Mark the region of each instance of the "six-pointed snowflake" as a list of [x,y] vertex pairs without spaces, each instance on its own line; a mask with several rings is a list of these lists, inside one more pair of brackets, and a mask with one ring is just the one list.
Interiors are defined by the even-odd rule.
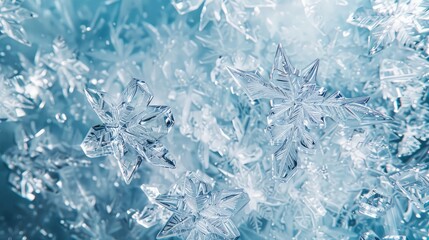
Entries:
[[325,89],[317,86],[316,79],[319,60],[315,61],[302,70],[294,68],[279,44],[276,54],[272,71],[270,77],[270,81],[265,80],[257,71],[242,71],[237,69],[229,68],[230,72],[236,81],[244,90],[251,100],[264,99],[270,99],[271,111],[267,118],[269,126],[268,127],[273,145],[281,145],[273,155],[273,176],[280,178],[287,178],[293,174],[298,165],[298,148],[312,148],[316,140],[309,130],[314,126],[319,127],[325,125],[325,119],[330,118],[336,122],[355,121],[362,123],[370,124],[388,119],[383,115],[371,109],[365,105],[370,98],[362,97],[346,99],[339,91],[327,96]]
[[194,173],[188,172],[185,176],[174,185],[168,194],[161,194],[155,200],[162,206],[173,212],[173,214],[158,235],[157,238],[164,238],[176,236],[189,240],[198,239],[234,239],[238,237],[239,233],[231,218],[247,204],[249,200],[249,196],[240,189],[216,191],[212,191],[212,185],[208,184],[205,176],[199,172]]
[[422,40],[423,34],[429,32],[429,5],[427,1],[423,0],[410,0],[402,1],[380,0],[372,1],[372,7],[371,9],[363,7],[359,8],[349,17],[348,22],[359,27],[366,28],[371,32],[370,40],[370,56],[381,51],[392,44],[396,39],[398,43],[407,47],[415,47],[418,42]]
[[175,162],[170,157],[166,148],[160,143],[160,139],[168,133],[174,124],[174,119],[169,107],[149,105],[153,97],[147,85],[144,81],[133,78],[122,94],[119,104],[114,104],[107,101],[104,93],[93,89],[86,89],[85,93],[91,105],[99,117],[103,122],[103,124],[92,127],[85,138],[81,146],[85,153],[89,157],[99,157],[111,154],[118,160],[121,171],[126,182],[129,183],[140,163],[144,159],[155,165],[170,168],[175,168]]

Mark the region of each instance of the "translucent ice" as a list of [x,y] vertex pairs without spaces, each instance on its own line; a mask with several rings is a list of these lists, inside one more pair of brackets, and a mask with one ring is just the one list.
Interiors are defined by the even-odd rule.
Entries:
[[384,195],[380,193],[376,190],[372,190],[370,191],[364,191],[362,192],[359,204],[359,212],[368,216],[374,218],[380,217],[382,215],[392,206],[392,202],[391,198]]
[[103,124],[92,127],[80,146],[88,157],[99,157],[113,154],[118,161],[125,181],[129,183],[142,160],[144,159],[155,165],[170,168],[175,168],[175,163],[170,157],[166,148],[160,143],[160,139],[168,133],[174,124],[174,120],[169,107],[149,105],[153,97],[147,85],[144,81],[133,78],[123,92],[119,104],[114,104],[109,102],[104,93],[94,89],[86,89],[85,92],[89,102],[99,117],[103,122]]
[[390,176],[390,179],[397,190],[419,209],[421,211],[429,211],[429,174],[427,170],[421,170],[416,168],[414,169],[410,169],[395,173]]

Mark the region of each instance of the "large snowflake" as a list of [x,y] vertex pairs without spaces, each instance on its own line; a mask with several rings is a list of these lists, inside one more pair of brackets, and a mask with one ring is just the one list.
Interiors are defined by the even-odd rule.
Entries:
[[104,124],[94,126],[90,129],[81,146],[83,150],[88,157],[99,157],[113,154],[118,161],[125,181],[129,183],[140,163],[144,159],[155,165],[170,168],[175,168],[175,162],[169,156],[167,149],[160,143],[160,139],[168,133],[174,124],[174,120],[170,108],[166,106],[161,106],[149,105],[153,97],[147,85],[144,81],[133,78],[122,94],[119,103],[115,104],[109,103],[105,98],[105,93],[92,89],[86,89],[86,94],[89,102]]
[[372,8],[367,8],[363,7],[359,8],[349,17],[348,22],[359,27],[366,28],[371,32],[370,41],[370,50],[369,52],[371,55],[381,51],[390,45],[396,40],[401,44],[408,47],[415,47],[418,42],[422,40],[423,34],[429,32],[429,3],[424,0],[402,0],[398,1],[394,0],[372,0]]
[[156,238],[164,238],[176,236],[190,240],[195,239],[207,240],[212,239],[235,239],[240,235],[231,218],[249,202],[249,196],[240,189],[216,191],[212,191],[212,185],[207,183],[206,176],[198,172],[188,172],[178,183],[174,185],[168,194],[161,194],[155,199],[158,203],[174,213],[173,214]]
[[267,118],[269,126],[268,127],[273,145],[280,145],[273,157],[273,175],[278,178],[287,178],[292,175],[298,165],[298,148],[312,149],[316,142],[315,136],[310,132],[311,127],[325,126],[325,121],[328,117],[336,122],[366,124],[370,124],[388,119],[365,105],[368,101],[369,97],[362,97],[346,99],[339,91],[327,96],[326,90],[317,86],[316,81],[319,59],[315,61],[302,70],[295,69],[285,54],[280,44],[275,55],[273,68],[270,77],[270,81],[265,80],[257,71],[243,71],[231,68],[229,70],[237,83],[242,87],[251,100],[264,99],[270,99],[271,111]]

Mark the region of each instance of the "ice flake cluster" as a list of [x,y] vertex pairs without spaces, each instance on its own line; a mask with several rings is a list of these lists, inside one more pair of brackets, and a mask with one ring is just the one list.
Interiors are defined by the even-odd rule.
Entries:
[[307,239],[427,239],[429,235],[429,77],[429,4],[424,0],[300,0],[172,0],[158,1],[102,0],[98,1],[0,0],[0,219],[0,239],[250,239],[260,240]]

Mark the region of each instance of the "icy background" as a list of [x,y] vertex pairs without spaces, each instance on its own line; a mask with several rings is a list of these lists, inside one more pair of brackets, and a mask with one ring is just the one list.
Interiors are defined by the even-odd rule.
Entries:
[[429,68],[429,2],[425,0],[305,0],[297,1],[275,0],[97,0],[0,0],[0,239],[262,239],[429,239],[429,114],[427,93]]

